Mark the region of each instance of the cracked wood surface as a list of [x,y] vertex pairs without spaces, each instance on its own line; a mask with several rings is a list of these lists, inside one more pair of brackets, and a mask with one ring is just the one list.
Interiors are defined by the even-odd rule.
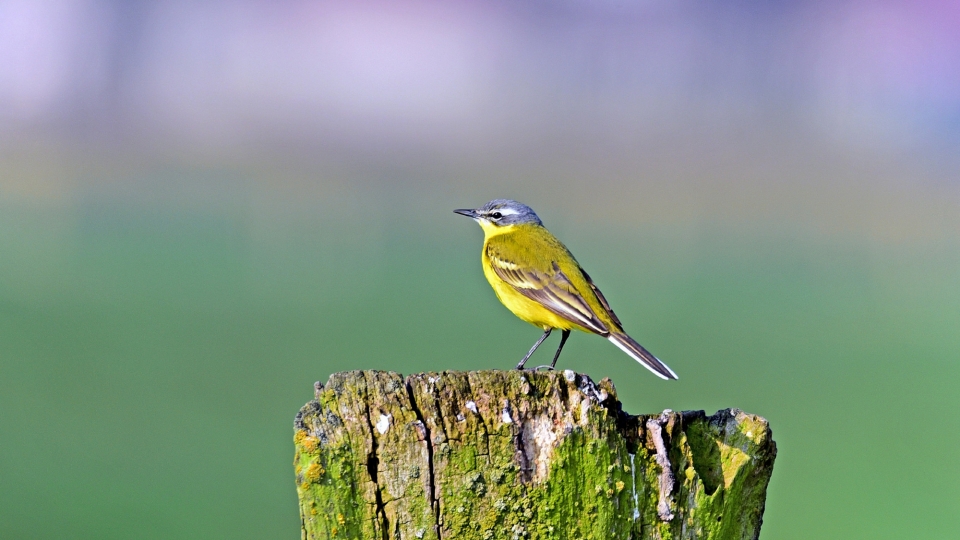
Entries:
[[422,373],[404,377],[394,372],[356,371],[332,374],[325,385],[315,385],[315,398],[303,407],[295,420],[295,471],[304,539],[564,539],[755,539],[759,534],[768,483],[777,451],[766,419],[731,408],[708,417],[701,410],[633,416],[623,412],[610,379],[594,383],[587,376],[569,372],[494,371]]

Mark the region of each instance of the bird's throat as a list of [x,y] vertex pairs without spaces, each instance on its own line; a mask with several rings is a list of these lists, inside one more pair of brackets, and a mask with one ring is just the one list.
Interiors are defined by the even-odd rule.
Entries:
[[484,233],[486,241],[487,240],[495,236],[512,232],[516,229],[516,225],[497,226],[485,220],[477,220]]

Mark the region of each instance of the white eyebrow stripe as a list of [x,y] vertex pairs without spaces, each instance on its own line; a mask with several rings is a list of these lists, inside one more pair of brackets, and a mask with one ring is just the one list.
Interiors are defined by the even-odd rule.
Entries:
[[508,215],[519,215],[517,214],[521,213],[514,209],[510,208],[505,208],[496,210],[505,216]]

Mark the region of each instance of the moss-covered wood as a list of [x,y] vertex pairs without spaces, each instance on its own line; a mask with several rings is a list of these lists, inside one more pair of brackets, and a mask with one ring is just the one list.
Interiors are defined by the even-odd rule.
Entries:
[[636,539],[755,539],[759,534],[767,486],[777,449],[765,419],[731,408],[708,417],[701,411],[632,416],[622,411],[612,383],[607,378],[597,383],[575,372],[494,371],[423,373],[405,377],[393,372],[355,371],[333,374],[325,385],[316,384],[316,398],[303,407],[295,420],[295,467],[303,533],[305,539]]

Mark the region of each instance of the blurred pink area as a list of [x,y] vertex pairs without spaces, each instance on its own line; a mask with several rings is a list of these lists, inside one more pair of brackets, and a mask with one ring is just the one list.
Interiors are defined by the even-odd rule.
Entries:
[[[255,127],[277,133],[348,130],[358,137],[433,145],[450,137],[487,139],[508,135],[516,125],[548,126],[558,113],[590,115],[595,107],[640,118],[701,114],[699,109],[784,108],[797,115],[816,114],[824,129],[834,129],[847,117],[870,118],[907,137],[956,129],[960,107],[960,5],[947,1],[822,3],[818,2],[742,3],[735,5],[650,1],[627,7],[626,3],[386,2],[99,2],[90,0],[22,1],[0,3],[0,109],[5,135],[40,126],[66,130],[80,126],[107,129],[118,120],[124,129],[198,138],[216,146],[258,136],[243,131]],[[847,137],[869,136],[848,125]]]
[[[554,207],[575,196],[587,215],[675,222],[729,217],[791,219],[816,227],[864,230],[887,237],[939,234],[960,224],[950,205],[957,204],[960,157],[960,5],[950,1],[890,2],[742,2],[734,4],[655,0],[639,2],[546,2],[382,1],[336,2],[8,0],[0,3],[0,151],[8,193],[53,197],[157,162],[240,169],[300,196],[315,183],[349,194],[386,185],[423,192],[444,188],[465,204],[500,195],[536,195]],[[563,187],[563,196],[516,187],[530,184]],[[86,169],[86,174],[59,174],[57,170]]]

